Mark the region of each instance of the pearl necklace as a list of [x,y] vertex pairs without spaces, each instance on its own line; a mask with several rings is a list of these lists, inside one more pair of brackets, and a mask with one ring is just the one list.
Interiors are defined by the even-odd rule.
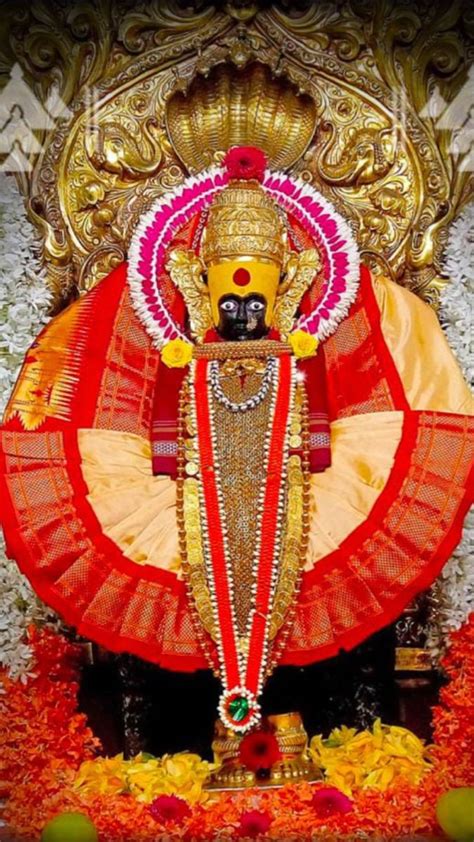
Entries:
[[261,385],[256,394],[241,402],[234,402],[226,396],[222,388],[219,378],[219,366],[218,361],[211,361],[209,368],[209,379],[212,390],[217,401],[231,412],[235,413],[239,412],[243,413],[260,405],[266,396],[270,387],[273,387],[277,370],[277,361],[275,357],[270,357],[267,362]]

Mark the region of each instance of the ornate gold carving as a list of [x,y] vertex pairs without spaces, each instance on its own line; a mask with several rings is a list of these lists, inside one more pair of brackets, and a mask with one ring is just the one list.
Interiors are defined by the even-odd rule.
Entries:
[[433,662],[432,655],[429,650],[415,647],[397,647],[395,651],[395,669],[397,672],[406,671],[427,672],[433,670]]
[[[4,4],[0,61],[5,85],[14,55],[19,57],[27,83],[42,103],[60,101],[69,107],[53,131],[35,131],[44,153],[31,157],[32,170],[18,176],[32,220],[40,230],[44,262],[59,308],[78,290],[88,289],[125,257],[130,234],[138,217],[158,197],[183,179],[182,144],[210,163],[232,143],[258,143],[268,150],[272,166],[287,166],[311,182],[351,220],[365,260],[434,302],[441,286],[440,261],[448,225],[472,194],[472,175],[462,161],[468,151],[453,152],[453,129],[441,129],[429,105],[437,89],[439,102],[452,103],[467,80],[472,23],[460,5],[388,4],[383,0],[372,3],[308,4],[307,9],[286,11],[285,4],[230,3],[192,10],[172,0],[136,8],[104,2],[67,7],[63,3],[37,0],[21,8],[11,0]],[[177,116],[177,104],[194,101],[196,111]],[[283,160],[276,157],[278,147],[285,149]]]
[[170,254],[166,267],[173,281],[184,297],[189,315],[191,332],[198,340],[202,339],[207,331],[212,325],[211,309],[207,289],[203,277],[204,267],[198,256],[192,251],[186,251],[182,249],[175,249]]
[[269,68],[255,62],[241,72],[229,71],[229,67],[219,66],[206,77],[198,76],[186,93],[179,92],[169,99],[166,110],[167,129],[172,143],[179,156],[190,171],[199,171],[219,159],[232,145],[252,145],[261,147],[267,154],[271,168],[284,169],[293,165],[307,149],[314,133],[317,117],[317,105],[311,97],[299,93],[298,88],[287,80],[273,79]]
[[304,293],[312,283],[316,274],[322,267],[320,256],[316,249],[307,249],[298,254],[290,252],[285,267],[285,276],[279,287],[273,320],[275,326],[280,332],[283,338],[287,337],[294,325],[295,313]]
[[231,181],[215,198],[210,207],[208,219],[202,240],[202,256],[206,265],[217,263],[224,259],[238,259],[244,256],[250,256],[256,259],[270,260],[282,265],[286,246],[286,232],[282,218],[275,204],[257,181]]

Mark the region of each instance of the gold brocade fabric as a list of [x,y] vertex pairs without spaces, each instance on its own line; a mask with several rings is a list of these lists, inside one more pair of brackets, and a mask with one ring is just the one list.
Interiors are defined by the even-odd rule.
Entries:
[[[261,484],[265,471],[264,449],[266,433],[271,422],[270,406],[271,402],[270,390],[263,401],[250,411],[234,413],[218,402],[213,395],[212,400],[215,422],[217,456],[218,454],[230,562],[232,566],[235,589],[236,616],[239,634],[245,634],[251,603],[251,587],[253,583],[252,564],[257,539],[258,511],[258,500]],[[262,375],[255,372],[242,377],[237,373],[221,375],[220,380],[223,391],[232,401],[239,403],[255,395],[262,383]]]

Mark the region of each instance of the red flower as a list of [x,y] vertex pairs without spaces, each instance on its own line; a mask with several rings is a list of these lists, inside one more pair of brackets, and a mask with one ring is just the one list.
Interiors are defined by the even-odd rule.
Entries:
[[243,813],[240,820],[240,824],[238,828],[238,833],[241,837],[248,838],[255,838],[266,833],[271,825],[271,818],[268,813],[254,810]]
[[262,150],[256,147],[245,147],[232,147],[227,153],[224,159],[224,166],[228,172],[229,179],[255,179],[261,182],[263,179],[267,161],[265,154]]
[[325,787],[317,790],[313,795],[312,804],[314,810],[318,818],[328,818],[336,814],[345,814],[349,812],[353,809],[352,801],[339,790],[332,787]]
[[190,808],[186,801],[174,795],[161,795],[154,799],[149,808],[149,810],[154,819],[162,823],[173,822],[181,824],[191,813]]
[[271,768],[276,761],[280,760],[281,755],[276,737],[269,732],[260,730],[249,734],[242,739],[239,751],[239,758],[241,763],[250,770],[257,772],[262,769],[267,770]]

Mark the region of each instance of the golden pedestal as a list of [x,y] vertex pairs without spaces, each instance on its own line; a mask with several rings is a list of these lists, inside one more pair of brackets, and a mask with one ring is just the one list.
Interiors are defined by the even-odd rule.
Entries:
[[216,721],[214,738],[212,745],[215,761],[220,766],[210,776],[204,788],[215,790],[242,789],[255,786],[262,787],[277,787],[289,783],[320,780],[322,776],[321,772],[311,759],[308,752],[308,738],[299,713],[294,712],[269,716],[262,721],[263,727],[273,733],[277,740],[281,755],[281,759],[274,763],[267,775],[261,777],[241,764],[239,757],[240,744],[243,738],[230,730],[219,720]]

